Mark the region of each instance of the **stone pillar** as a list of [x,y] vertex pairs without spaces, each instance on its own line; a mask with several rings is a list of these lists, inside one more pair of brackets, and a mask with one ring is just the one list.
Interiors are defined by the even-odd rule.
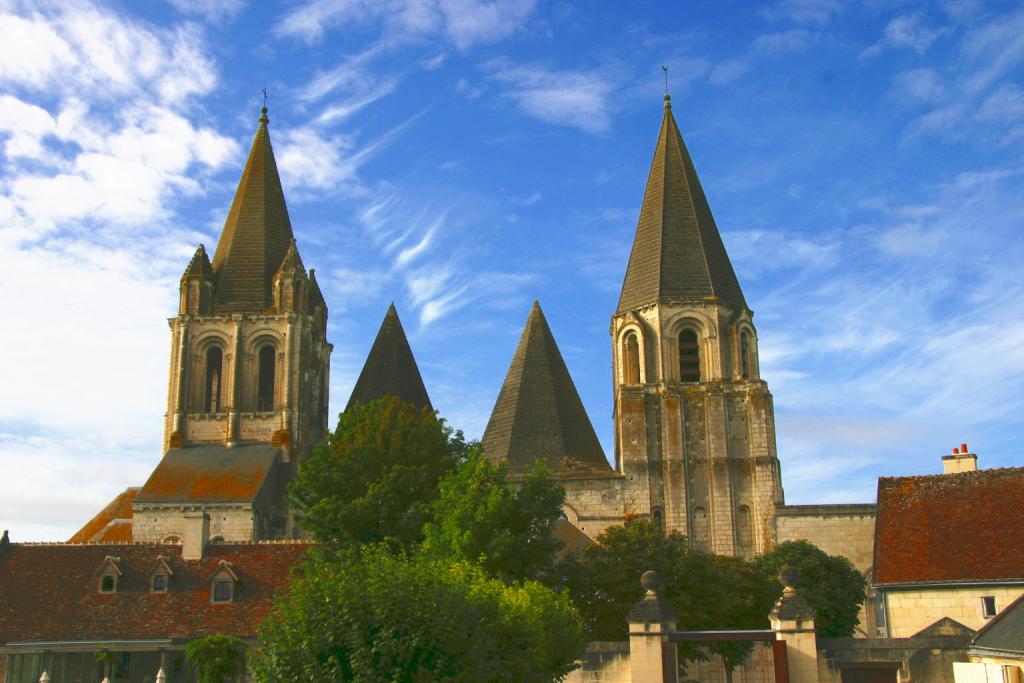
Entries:
[[629,613],[629,631],[631,683],[678,683],[678,668],[675,645],[669,639],[670,633],[675,629],[677,616],[670,604],[657,593],[662,584],[661,578],[655,571],[646,571],[641,578],[641,584],[646,592],[644,598],[632,607]]
[[178,326],[177,353],[177,373],[175,381],[175,401],[169,447],[183,447],[187,424],[185,417],[188,373],[187,368],[191,361],[191,355],[189,351],[188,338],[189,329],[187,319],[180,321]]
[[202,560],[209,536],[210,518],[206,512],[188,512],[183,515],[184,519],[182,554],[182,560]]
[[234,447],[239,442],[241,387],[243,372],[243,339],[242,326],[243,316],[234,314],[234,343],[232,369],[231,394],[231,401],[228,418],[226,447]]
[[779,578],[785,587],[782,597],[777,601],[770,615],[771,626],[776,635],[776,639],[786,643],[786,657],[788,665],[790,683],[819,683],[818,670],[818,660],[814,620],[815,614],[814,610],[796,590],[799,579],[796,569],[786,568],[780,574]]

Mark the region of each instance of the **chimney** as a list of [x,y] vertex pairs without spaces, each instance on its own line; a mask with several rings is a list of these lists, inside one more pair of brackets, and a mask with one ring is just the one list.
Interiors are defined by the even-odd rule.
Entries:
[[968,451],[968,447],[966,443],[962,443],[959,447],[954,447],[951,455],[946,455],[942,456],[944,470],[944,474],[953,474],[977,470],[977,455]]
[[209,535],[210,517],[204,512],[189,512],[184,514],[184,528],[182,554],[182,560],[202,560]]

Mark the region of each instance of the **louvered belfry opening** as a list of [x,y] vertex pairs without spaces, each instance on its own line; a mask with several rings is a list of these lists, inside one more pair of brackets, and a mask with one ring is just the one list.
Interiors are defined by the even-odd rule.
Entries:
[[680,333],[679,340],[680,372],[680,381],[695,383],[701,381],[700,366],[700,355],[698,338],[696,332],[690,329],[685,329]]

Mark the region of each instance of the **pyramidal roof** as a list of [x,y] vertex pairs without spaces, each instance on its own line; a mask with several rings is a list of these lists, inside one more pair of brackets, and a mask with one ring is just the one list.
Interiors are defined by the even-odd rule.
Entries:
[[214,311],[264,311],[272,305],[271,282],[294,238],[267,127],[269,120],[265,106],[259,119],[259,125],[241,178],[212,261],[212,267],[217,279],[214,300]]
[[193,277],[212,277],[212,267],[203,244],[199,244],[182,277],[183,280]]
[[395,307],[392,303],[386,314],[346,407],[346,411],[354,405],[369,403],[390,394],[407,403],[420,407],[432,407],[414,357]]
[[485,455],[493,461],[506,461],[513,472],[528,469],[538,457],[546,460],[554,472],[580,467],[610,470],[609,465],[539,304],[535,300],[482,440]]
[[669,96],[665,95],[664,114],[617,310],[620,313],[650,304],[675,300],[700,300],[713,295],[726,304],[738,308],[746,308],[746,302],[722,241],[694,166],[673,116]]

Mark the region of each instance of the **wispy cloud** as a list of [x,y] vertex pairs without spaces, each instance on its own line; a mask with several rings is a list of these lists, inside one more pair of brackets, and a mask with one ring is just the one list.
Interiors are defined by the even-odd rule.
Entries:
[[293,9],[282,17],[275,31],[280,36],[295,37],[311,42],[320,41],[327,30],[350,24],[380,24],[385,41],[406,41],[436,34],[442,35],[458,49],[466,49],[475,44],[493,42],[506,37],[519,30],[532,13],[537,0],[312,0]]
[[239,14],[246,4],[245,0],[166,0],[182,14],[200,16],[211,23],[220,24],[234,18]]
[[781,0],[763,10],[764,15],[771,19],[783,19],[802,24],[809,24],[822,25],[826,24],[843,9],[843,3],[839,0]]
[[951,29],[947,27],[931,27],[927,26],[923,17],[918,14],[896,16],[885,27],[882,38],[876,43],[862,51],[860,55],[860,59],[868,59],[876,56],[888,49],[895,49],[906,48],[922,54],[938,39],[950,33]]
[[614,85],[608,77],[598,71],[556,71],[537,65],[521,65],[502,60],[494,60],[485,65],[490,79],[505,86],[503,95],[516,102],[523,112],[544,122],[560,125],[575,127],[590,133],[598,133],[608,130],[611,120],[611,107],[610,98]]

